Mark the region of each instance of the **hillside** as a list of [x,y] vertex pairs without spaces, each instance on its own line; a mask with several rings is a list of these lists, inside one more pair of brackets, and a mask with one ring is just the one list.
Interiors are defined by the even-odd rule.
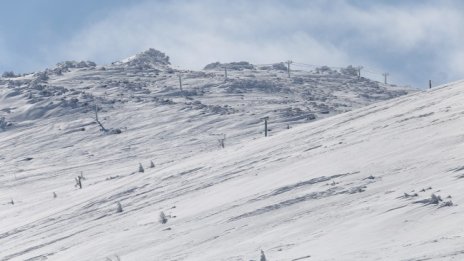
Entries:
[[[45,72],[2,80],[1,109],[9,123],[0,134],[0,260],[109,260],[187,260],[258,260],[262,249],[269,260],[447,260],[462,259],[463,232],[460,227],[463,213],[461,189],[464,173],[463,119],[462,82],[385,101],[380,101],[407,94],[408,89],[380,84],[363,78],[330,70],[314,72],[294,71],[291,78],[278,65],[264,68],[246,63],[230,64],[227,80],[223,74],[223,65],[213,64],[198,72],[173,70],[166,55],[153,50],[103,67],[91,64],[65,63]],[[121,129],[121,134],[102,133],[93,120],[95,100],[99,110],[99,118],[106,128]],[[263,137],[261,118],[269,115],[270,137]],[[225,148],[218,147],[216,134],[226,134]],[[82,171],[84,178],[82,190],[75,187],[75,179]],[[167,214],[167,224],[159,223],[159,212]],[[183,90],[179,88],[178,73],[182,76]],[[145,172],[138,172],[140,162]],[[118,212],[118,201],[124,211]]]
[[[132,57],[104,66],[97,66],[94,62],[84,61],[80,62],[70,61],[60,63],[54,68],[39,72],[18,77],[0,78],[1,101],[0,116],[15,125],[19,125],[30,120],[56,117],[78,113],[75,117],[82,118],[90,116],[87,112],[93,111],[96,103],[101,111],[131,110],[131,105],[155,110],[166,109],[172,112],[192,114],[202,118],[214,116],[214,120],[224,122],[222,126],[231,124],[225,118],[240,118],[241,122],[256,124],[263,116],[269,116],[276,130],[295,124],[303,123],[323,118],[381,101],[407,94],[416,91],[410,88],[387,85],[357,76],[357,72],[352,66],[339,71],[323,66],[311,71],[292,71],[289,79],[286,66],[282,63],[269,66],[258,66],[243,62],[224,64],[216,63],[208,64],[203,71],[189,71],[173,69],[165,53],[152,49]],[[226,78],[224,68],[228,69]]]

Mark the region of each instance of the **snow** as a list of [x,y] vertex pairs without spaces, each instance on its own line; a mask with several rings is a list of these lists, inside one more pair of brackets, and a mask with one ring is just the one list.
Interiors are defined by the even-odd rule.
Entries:
[[[31,86],[31,76],[1,81],[0,110],[13,125],[0,133],[0,260],[124,260],[259,260],[261,249],[270,260],[462,260],[463,229],[460,225],[463,215],[461,190],[464,173],[463,96],[464,81],[426,91],[416,92],[346,75],[296,71],[293,77],[303,79],[302,83],[285,78],[286,71],[267,70],[230,71],[226,82],[219,71],[172,71],[164,66],[140,70],[127,65],[115,64],[99,68],[72,68],[61,75],[50,73],[47,81]],[[106,128],[121,128],[122,134],[104,134],[94,122],[92,106],[95,98],[100,109],[99,117]],[[263,137],[262,116],[270,116],[270,137]],[[182,73],[188,94],[179,91],[177,73]],[[426,204],[433,192],[444,200],[438,204]],[[83,172],[83,189],[76,188],[74,179]],[[217,138],[226,133],[225,149],[218,147]],[[168,217],[166,225],[159,222],[160,211]],[[306,120],[307,113],[315,114],[318,120]],[[285,114],[290,106],[296,115]],[[454,206],[442,206],[450,199]],[[144,168],[144,173],[138,172],[140,162]],[[117,213],[118,201],[124,211]],[[150,160],[155,163],[156,168],[149,168]],[[317,79],[319,87],[311,84]],[[321,113],[325,107],[330,113]]]

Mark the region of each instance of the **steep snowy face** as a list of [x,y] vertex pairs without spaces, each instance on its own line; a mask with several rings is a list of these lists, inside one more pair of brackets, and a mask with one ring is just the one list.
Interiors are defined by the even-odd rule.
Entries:
[[170,66],[169,56],[162,52],[152,48],[147,50],[136,55],[122,60],[118,62],[112,63],[116,65],[121,65],[131,67],[142,69],[164,68]]
[[[393,99],[279,132],[266,138],[255,128],[249,128],[232,114],[220,116],[160,103],[128,101],[102,112],[101,118],[106,124],[127,126],[120,135],[105,135],[98,130],[90,117],[79,117],[75,114],[39,119],[0,133],[0,260],[196,260],[225,260],[246,261],[259,259],[261,252],[270,260],[461,260],[464,238],[461,224],[464,216],[462,187],[464,183],[464,136],[461,128],[464,124],[463,82],[452,85]],[[212,129],[214,133],[227,132],[224,149],[215,140],[225,137],[205,135]]]
[[[459,230],[453,231],[462,219],[460,188],[463,156],[461,127],[463,123],[462,83],[426,92],[415,92],[407,88],[382,84],[347,72],[321,67],[313,71],[292,71],[290,78],[283,64],[262,67],[239,63],[225,76],[222,64],[200,71],[170,70],[168,57],[154,49],[116,64],[100,66],[87,62],[65,62],[62,71],[49,70],[19,77],[0,79],[0,260],[119,260],[256,260],[262,254],[270,260],[377,260],[426,259],[435,255],[430,243],[440,248],[439,256],[453,256],[464,242]],[[95,120],[95,108],[102,124],[109,129],[117,128],[123,131],[116,135],[101,131]],[[263,121],[264,116],[269,116],[268,137],[264,138]],[[445,218],[450,227],[436,226]],[[433,227],[426,235],[418,232]]]

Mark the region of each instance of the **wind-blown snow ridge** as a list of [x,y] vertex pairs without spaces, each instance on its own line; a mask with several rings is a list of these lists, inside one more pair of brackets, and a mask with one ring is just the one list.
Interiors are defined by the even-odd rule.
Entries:
[[[463,81],[425,92],[416,92],[385,101],[379,100],[406,94],[406,90],[339,73],[295,72],[289,80],[285,72],[270,68],[233,71],[226,80],[219,70],[192,72],[110,65],[103,67],[72,68],[60,75],[53,72],[2,80],[0,103],[5,120],[13,124],[0,133],[0,260],[117,260],[116,255],[122,260],[258,260],[261,248],[269,260],[460,260],[464,235],[460,225],[463,217],[464,137],[461,127],[464,123]],[[93,100],[100,106],[99,116],[105,125],[122,129],[122,134],[108,135],[100,132],[93,119]],[[270,116],[270,137],[263,138],[261,116]],[[82,172],[84,177],[82,189],[74,187],[75,179]],[[302,114],[281,114],[289,107],[300,108]],[[318,121],[295,117],[313,112]],[[217,146],[222,134],[226,134],[225,149]],[[183,77],[183,90],[178,90],[178,73]],[[160,212],[166,213],[167,223],[159,223]],[[325,104],[329,114],[324,113],[320,104]],[[139,162],[145,171],[139,173]]]

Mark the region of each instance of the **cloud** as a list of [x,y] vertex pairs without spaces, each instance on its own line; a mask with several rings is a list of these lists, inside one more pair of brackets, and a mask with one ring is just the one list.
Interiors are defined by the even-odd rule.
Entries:
[[464,75],[464,50],[459,50],[459,51],[450,55],[449,60],[450,61],[447,70],[451,76],[451,78],[458,79]]
[[442,41],[443,37],[451,36],[456,34],[458,27],[462,22],[460,12],[449,7],[443,6],[439,7],[430,5],[419,5],[412,8],[401,8],[390,6],[379,5],[369,9],[361,9],[350,6],[346,6],[336,15],[340,17],[345,17],[343,21],[347,22],[343,27],[351,30],[358,40],[358,45],[362,40],[364,45],[371,45],[375,46],[384,45],[389,45],[391,49],[399,50],[405,52],[419,47],[423,44],[433,44]]
[[424,1],[410,5],[408,1],[390,1],[358,4],[354,1],[243,1],[180,1],[147,1],[114,11],[97,22],[80,30],[69,40],[48,48],[44,47],[44,56],[63,59],[88,59],[103,63],[118,60],[152,47],[170,54],[173,64],[185,68],[199,69],[209,62],[246,60],[255,63],[270,63],[284,61],[288,59],[313,64],[340,66],[361,64],[379,72],[389,71],[394,79],[419,85],[426,77],[435,76],[440,82],[463,76],[462,55],[464,48],[460,44],[464,39],[461,28],[464,24],[461,5],[453,1]]
[[151,47],[167,52],[172,58],[173,62],[181,66],[198,68],[210,62],[217,61],[248,60],[259,63],[276,62],[293,58],[307,59],[316,62],[332,62],[338,64],[346,58],[344,54],[328,43],[322,43],[303,31],[292,28],[287,32],[285,16],[279,15],[278,8],[269,8],[252,13],[258,6],[244,2],[232,5],[231,9],[212,7],[207,3],[199,3],[181,2],[171,3],[147,3],[117,12],[75,35],[72,40],[62,45],[59,51],[64,55],[69,55],[75,59],[91,58],[107,62],[111,59],[122,58]]

